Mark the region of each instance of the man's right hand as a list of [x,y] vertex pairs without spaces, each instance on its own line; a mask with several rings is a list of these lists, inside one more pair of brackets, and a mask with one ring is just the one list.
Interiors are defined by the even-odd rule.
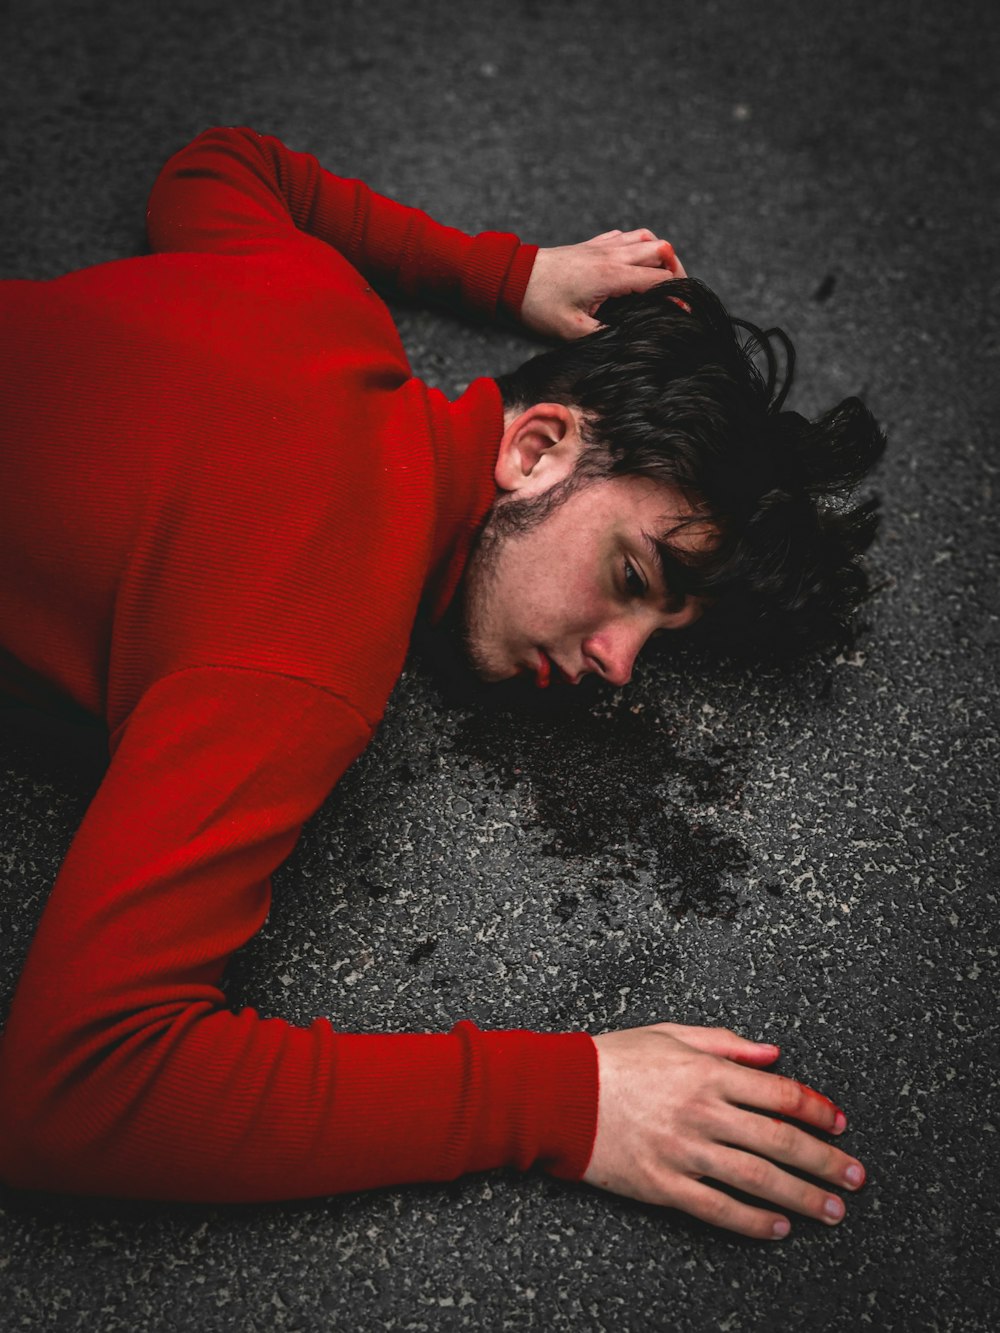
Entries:
[[791,1227],[783,1213],[742,1203],[705,1181],[722,1183],[783,1208],[835,1225],[845,1213],[841,1198],[783,1169],[777,1162],[839,1187],[854,1190],[864,1183],[864,1169],[857,1160],[777,1116],[789,1117],[827,1133],[838,1134],[847,1126],[844,1114],[824,1096],[792,1080],[762,1070],[779,1057],[778,1048],[749,1041],[726,1029],[663,1024],[602,1034],[594,1039],[598,1052],[600,1088],[596,1140],[584,1179],[595,1186],[648,1202],[675,1207],[708,1222],[759,1239],[781,1239]]
[[602,303],[609,298],[647,291],[663,282],[688,276],[671,244],[644,227],[627,232],[613,230],[573,245],[538,249],[523,300],[520,317],[528,327],[544,336],[574,339],[596,331],[601,326],[594,316]]

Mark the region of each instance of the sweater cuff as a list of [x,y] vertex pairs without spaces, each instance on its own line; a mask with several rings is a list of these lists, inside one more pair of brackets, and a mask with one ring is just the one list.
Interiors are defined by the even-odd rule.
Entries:
[[501,305],[502,294],[510,271],[520,248],[519,238],[512,233],[484,232],[474,237],[463,259],[461,293],[463,300],[470,309],[489,318],[495,317]]
[[500,307],[512,320],[519,321],[521,309],[528,284],[539,248],[536,244],[519,246],[512,260],[501,289],[499,303]]
[[598,1085],[597,1047],[586,1032],[551,1034],[526,1031],[482,1032],[472,1022],[462,1021],[451,1032],[463,1042],[467,1070],[479,1068],[471,1083],[479,1086],[480,1096],[473,1099],[474,1111],[465,1148],[468,1156],[461,1170],[477,1171],[505,1163],[525,1171],[536,1164],[559,1178],[576,1180],[583,1176],[592,1153],[597,1123]]

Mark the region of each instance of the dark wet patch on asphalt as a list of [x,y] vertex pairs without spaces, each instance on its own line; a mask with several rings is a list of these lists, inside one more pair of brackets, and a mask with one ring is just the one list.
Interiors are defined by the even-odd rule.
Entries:
[[[742,791],[735,747],[709,743],[699,755],[683,753],[674,730],[645,711],[635,712],[623,705],[550,718],[468,715],[461,721],[454,739],[455,749],[496,775],[488,785],[496,791],[510,791],[524,783],[530,784],[537,826],[548,833],[542,852],[569,862],[593,862],[589,892],[600,901],[613,881],[652,883],[665,907],[680,918],[690,911],[700,917],[732,920],[737,910],[736,879],[748,869],[749,857],[744,842],[718,825],[712,812],[737,809]],[[581,904],[577,892],[562,892],[552,906],[561,921],[569,920]]]

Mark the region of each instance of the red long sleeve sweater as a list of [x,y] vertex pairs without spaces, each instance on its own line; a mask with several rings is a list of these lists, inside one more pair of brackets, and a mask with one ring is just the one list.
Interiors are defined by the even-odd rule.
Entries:
[[503,412],[494,381],[477,380],[455,404],[413,378],[392,320],[366,279],[487,313],[518,311],[535,252],[507,234],[462,235],[247,130],[209,130],[163,169],[149,200],[150,255],[87,269],[50,282],[4,282],[0,313],[0,686],[34,702],[69,702],[106,720],[112,762],[64,861],[33,942],[0,1048],[0,1177],[11,1185],[136,1197],[216,1201],[294,1198],[535,1162],[564,1177],[582,1176],[592,1147],[597,1103],[596,1050],[586,1033],[483,1032],[463,1021],[446,1034],[368,1035],[338,1032],[322,1017],[307,1028],[228,1009],[218,983],[229,956],[259,929],[268,911],[271,874],[291,852],[302,826],[368,741],[401,668],[420,599],[442,610],[458,584],[470,539],[488,507]]

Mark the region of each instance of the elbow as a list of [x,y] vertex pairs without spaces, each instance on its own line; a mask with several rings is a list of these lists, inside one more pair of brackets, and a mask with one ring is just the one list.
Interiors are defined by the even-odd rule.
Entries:
[[5,1067],[0,1082],[0,1183],[14,1189],[62,1192],[82,1192],[77,1182],[80,1164],[92,1160],[91,1145],[81,1127],[76,1098],[72,1095],[53,1092],[42,1095],[41,1090],[23,1081],[12,1081]]
[[115,1169],[122,1138],[121,1113],[112,1109],[120,1100],[106,1082],[107,1065],[99,1061],[89,1067],[83,1060],[60,1069],[55,1049],[41,1041],[30,1059],[19,1059],[6,1047],[0,1044],[0,1182],[13,1189],[94,1195],[118,1194],[121,1182]]
[[235,210],[238,217],[253,189],[270,178],[263,136],[246,127],[213,127],[205,130],[169,158],[159,173],[148,198],[146,210],[146,231],[148,247],[153,254],[217,248],[220,235],[231,229]]
[[[213,1187],[214,1143],[201,1144],[198,1135],[203,1119],[175,1089],[163,1093],[162,1082],[176,1043],[206,1007],[190,1006],[182,1011],[180,1022],[163,1022],[163,1015],[131,1015],[131,1033],[124,1035],[120,1026],[109,1025],[84,1035],[78,1032],[17,1031],[17,1043],[0,1042],[0,1182],[13,1189],[116,1198],[215,1200]],[[182,1072],[178,1078],[185,1092],[205,1078],[200,1065],[191,1073]]]

